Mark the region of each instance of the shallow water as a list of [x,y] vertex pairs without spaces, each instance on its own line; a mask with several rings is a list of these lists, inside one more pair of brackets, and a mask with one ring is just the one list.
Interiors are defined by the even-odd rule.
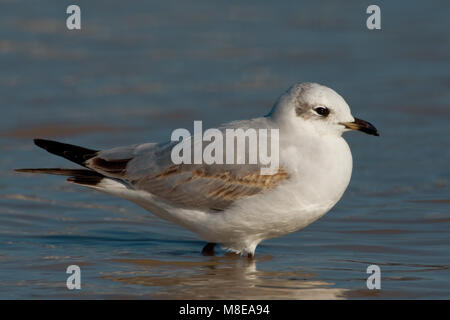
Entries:
[[[449,3],[435,1],[381,2],[383,31],[369,31],[365,28],[366,6],[355,0],[343,3],[310,1],[260,2],[219,2],[77,1],[82,9],[82,32],[65,30],[65,5],[57,1],[8,1],[1,1],[0,38],[0,152],[0,298],[135,298],[314,299],[383,298],[450,298],[450,128],[450,36]],[[354,156],[353,178],[343,198],[326,216],[301,231],[260,244],[255,262],[218,252],[217,257],[203,257],[199,253],[204,243],[191,233],[155,217],[131,203],[65,183],[62,177],[21,175],[12,172],[12,168],[67,166],[67,161],[52,156],[32,145],[32,137],[57,139],[94,148],[103,148],[142,142],[168,140],[173,128],[184,127],[192,130],[193,120],[204,120],[204,126],[214,126],[230,120],[254,117],[267,113],[278,95],[297,80],[321,82],[343,94],[356,116],[376,124],[382,135],[378,138],[357,133],[346,134]],[[67,265],[78,264],[82,271],[82,290],[66,290]],[[366,268],[373,263],[381,267],[381,291],[366,289]]]

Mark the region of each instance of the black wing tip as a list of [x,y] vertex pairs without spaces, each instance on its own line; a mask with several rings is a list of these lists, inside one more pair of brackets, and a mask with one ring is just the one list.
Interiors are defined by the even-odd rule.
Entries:
[[33,140],[36,145],[44,149],[50,153],[63,157],[80,165],[84,166],[85,161],[97,155],[98,150],[90,149],[74,145],[64,143],[51,140],[37,138]]
[[[41,147],[43,146],[45,142],[49,142],[52,140],[43,139],[39,138],[35,138],[34,140],[33,138],[33,142],[38,146]],[[53,140],[52,142],[54,142]]]
[[52,147],[55,147],[64,143],[62,143],[52,140],[37,138],[35,139],[33,139],[33,141],[35,145],[44,149],[47,150]]

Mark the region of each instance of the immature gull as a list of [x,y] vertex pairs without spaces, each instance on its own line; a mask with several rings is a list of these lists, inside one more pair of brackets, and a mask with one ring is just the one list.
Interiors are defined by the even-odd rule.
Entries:
[[160,217],[180,225],[196,233],[209,243],[203,249],[203,254],[212,254],[216,243],[233,252],[253,257],[257,245],[263,240],[287,234],[302,229],[327,213],[341,198],[349,183],[352,171],[352,156],[348,145],[342,137],[342,133],[349,130],[357,130],[373,135],[378,135],[376,128],[369,123],[353,117],[345,100],[330,88],[314,83],[300,83],[291,87],[278,100],[267,116],[248,120],[229,122],[218,129],[222,131],[235,128],[278,129],[279,165],[275,173],[267,175],[261,173],[262,164],[175,164],[170,154],[175,143],[147,143],[98,151],[58,142],[40,139],[35,140],[36,145],[85,167],[81,169],[20,169],[16,171],[56,174],[69,176],[68,181],[132,201]]

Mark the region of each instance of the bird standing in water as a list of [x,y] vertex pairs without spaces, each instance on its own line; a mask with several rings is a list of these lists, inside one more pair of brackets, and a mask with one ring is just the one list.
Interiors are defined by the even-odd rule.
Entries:
[[368,122],[353,117],[345,100],[330,88],[314,83],[298,83],[281,96],[267,116],[249,120],[235,121],[217,128],[223,132],[227,129],[279,129],[279,166],[277,171],[270,175],[261,175],[261,164],[174,164],[170,155],[175,143],[147,143],[109,149],[100,151],[48,140],[36,139],[35,143],[49,152],[63,157],[84,167],[77,169],[16,169],[20,172],[45,173],[69,176],[68,181],[135,202],[157,216],[182,226],[196,233],[208,243],[201,252],[206,255],[213,254],[215,244],[220,244],[229,251],[253,257],[257,245],[263,240],[284,235],[302,229],[327,213],[341,198],[349,183],[352,171],[352,157],[350,149],[342,135],[345,131],[356,130],[378,136],[376,128]]

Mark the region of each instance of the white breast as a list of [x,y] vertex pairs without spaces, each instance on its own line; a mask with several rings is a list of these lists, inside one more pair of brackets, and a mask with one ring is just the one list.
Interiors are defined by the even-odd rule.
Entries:
[[171,220],[197,233],[204,239],[210,242],[223,243],[235,251],[243,250],[251,252],[257,244],[262,240],[286,234],[303,228],[321,217],[336,204],[343,194],[350,180],[352,169],[352,159],[350,150],[344,139],[340,137],[333,137],[325,138],[321,137],[317,142],[309,140],[308,145],[302,144],[280,145],[280,164],[289,172],[289,178],[273,189],[269,189],[260,194],[239,200],[223,212],[208,213],[200,210],[194,210],[175,208],[166,208],[165,213],[160,216],[166,216],[170,211]]
[[304,155],[305,150],[304,146],[290,147],[283,147],[283,152],[280,156],[281,164],[287,167],[290,176],[288,180],[274,189],[268,190],[262,194],[239,201],[231,208],[225,212],[219,213],[215,225],[220,227],[228,237],[250,236],[252,234],[263,239],[283,235],[300,229],[315,221],[331,209],[341,198],[350,180],[352,169],[352,159],[350,150],[344,139],[340,137],[329,138],[331,139],[321,139],[321,143],[315,148],[307,147],[308,155]]

